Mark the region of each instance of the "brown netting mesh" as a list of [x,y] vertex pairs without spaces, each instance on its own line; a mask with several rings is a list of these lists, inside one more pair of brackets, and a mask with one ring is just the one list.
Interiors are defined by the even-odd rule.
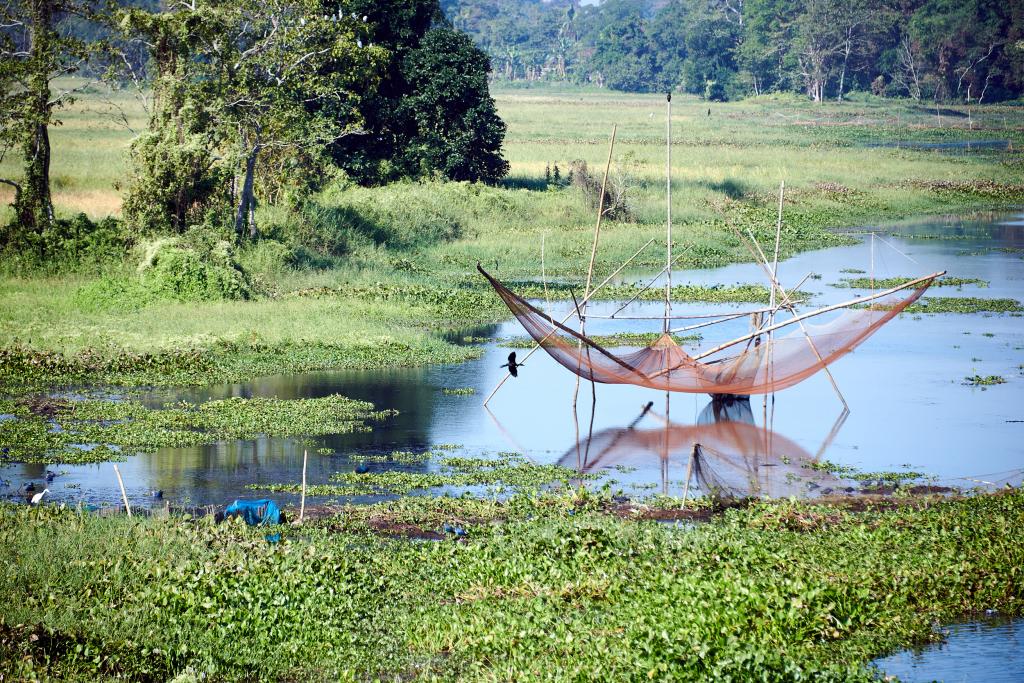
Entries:
[[689,426],[672,424],[655,429],[619,428],[603,430],[566,451],[557,463],[584,473],[597,471],[617,465],[640,468],[660,466],[665,476],[680,485],[689,469],[693,482],[704,494],[726,497],[768,496],[781,497],[806,495],[813,490],[842,489],[848,482],[813,467],[816,459],[795,442],[770,430],[743,422],[723,421],[710,424]]
[[869,307],[845,310],[833,320],[823,324],[805,324],[806,334],[799,327],[785,336],[774,335],[763,343],[754,342],[730,347],[701,360],[693,360],[667,333],[646,348],[620,355],[614,354],[587,337],[556,321],[514,293],[477,266],[532,338],[556,361],[582,378],[602,383],[635,385],[676,392],[747,395],[769,393],[787,388],[809,377],[849,352],[920,297],[930,284],[930,279],[906,296],[901,292],[873,301]]

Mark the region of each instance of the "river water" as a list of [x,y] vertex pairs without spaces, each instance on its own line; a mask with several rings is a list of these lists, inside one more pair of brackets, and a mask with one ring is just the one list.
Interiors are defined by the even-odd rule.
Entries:
[[[300,481],[303,448],[310,451],[309,483],[326,483],[332,473],[353,469],[350,454],[428,449],[439,444],[458,444],[458,454],[483,455],[515,450],[540,463],[558,462],[595,471],[620,464],[608,474],[627,491],[681,492],[688,462],[679,456],[664,463],[649,446],[660,435],[680,443],[711,443],[746,460],[709,463],[723,481],[753,482],[750,493],[788,496],[849,484],[823,476],[796,483],[793,471],[810,459],[824,459],[866,471],[911,470],[928,473],[934,482],[959,486],[1019,485],[1024,477],[1024,318],[1013,314],[900,315],[831,369],[851,409],[847,416],[823,372],[779,394],[766,406],[759,397],[728,412],[740,422],[715,423],[706,395],[673,394],[665,423],[665,394],[631,386],[598,385],[592,426],[589,384],[581,388],[577,421],[571,408],[576,378],[541,352],[533,356],[484,409],[481,403],[505,372],[500,367],[510,349],[493,341],[525,334],[514,320],[464,333],[488,339],[480,359],[459,365],[272,376],[245,383],[149,393],[144,399],[154,405],[180,399],[196,401],[233,396],[319,397],[339,393],[400,411],[371,433],[300,438],[263,438],[220,442],[193,448],[167,448],[129,458],[120,468],[133,503],[147,505],[150,490],[162,490],[166,501],[193,505],[222,504],[241,496],[255,496],[247,484]],[[1024,214],[924,220],[876,228],[873,240],[863,232],[857,245],[803,253],[780,264],[780,281],[787,287],[814,273],[801,289],[814,293],[813,306],[843,301],[862,291],[833,287],[850,267],[873,272],[876,277],[913,276],[947,269],[952,277],[986,279],[990,286],[934,287],[928,295],[1024,299]],[[117,503],[121,497],[111,465],[50,466],[61,474],[49,485],[55,502]],[[715,269],[674,272],[674,283],[719,284],[765,282],[761,269],[751,263]],[[657,330],[660,322],[589,319],[589,334]],[[700,344],[705,347],[747,332],[749,321],[741,319],[712,328]],[[0,476],[13,484],[40,479],[46,467],[19,464],[6,467]],[[675,313],[747,310],[750,304],[674,305]],[[965,386],[961,380],[974,374],[1003,376],[1007,383],[985,388]],[[663,304],[633,306],[638,314],[660,315]],[[618,305],[592,304],[590,315],[610,314]],[[474,395],[446,395],[443,388],[474,388]],[[750,473],[750,459],[769,465]],[[565,303],[553,305],[556,314],[569,311]],[[641,417],[642,408],[651,400],[655,406]],[[327,447],[331,455],[314,454]]]
[[945,643],[918,650],[905,651],[874,661],[875,665],[888,676],[896,676],[902,683],[926,683],[937,681],[944,683],[967,683],[975,681],[990,683],[1018,683],[1024,679],[1024,620],[1007,620],[996,616],[979,621],[949,626]]

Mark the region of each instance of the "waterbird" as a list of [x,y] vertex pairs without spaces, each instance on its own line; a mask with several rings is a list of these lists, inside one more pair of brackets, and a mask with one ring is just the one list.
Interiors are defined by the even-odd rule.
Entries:
[[467,534],[466,530],[460,526],[458,526],[454,528],[454,532],[457,537],[465,537]]
[[369,472],[369,468],[367,464],[363,462],[361,462],[356,465],[355,469],[355,473],[360,474],[364,474]]
[[29,501],[30,505],[35,506],[39,505],[43,498],[45,494],[49,492],[48,488],[44,488],[44,490],[32,496]]
[[516,352],[514,351],[509,354],[507,363],[499,366],[503,368],[508,368],[509,374],[513,377],[518,377],[518,368],[525,365],[522,363],[517,363],[516,358]]
[[443,533],[447,534],[455,532],[455,527],[449,523],[445,522],[442,527]]
[[22,488],[23,490],[28,493],[34,492],[36,488],[34,482],[30,482],[23,483]]
[[155,490],[151,491],[151,496],[155,499],[162,499],[164,494],[165,493],[161,490]]
[[52,471],[48,470],[47,470],[45,474],[46,481],[48,482],[52,482],[56,476],[56,473]]

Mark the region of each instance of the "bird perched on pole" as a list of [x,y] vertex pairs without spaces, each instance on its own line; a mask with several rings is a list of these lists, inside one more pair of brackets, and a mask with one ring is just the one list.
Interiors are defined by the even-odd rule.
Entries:
[[49,492],[48,488],[44,488],[41,492],[37,493],[30,498],[29,505],[36,506],[40,504],[45,494]]
[[518,368],[525,365],[522,363],[517,363],[516,358],[516,352],[514,351],[509,354],[507,363],[499,366],[503,368],[508,368],[509,374],[513,377],[518,377]]

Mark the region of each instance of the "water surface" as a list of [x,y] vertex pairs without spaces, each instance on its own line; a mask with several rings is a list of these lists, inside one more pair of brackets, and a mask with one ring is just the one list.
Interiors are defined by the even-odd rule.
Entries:
[[[330,474],[351,469],[350,454],[428,449],[439,444],[458,444],[458,454],[483,455],[515,450],[538,462],[571,464],[604,471],[629,492],[660,490],[679,495],[692,468],[685,439],[716,443],[730,452],[724,460],[706,462],[758,494],[810,492],[846,485],[837,481],[794,482],[793,462],[824,459],[868,471],[911,469],[931,474],[939,484],[988,487],[1022,483],[1024,462],[1024,318],[1010,314],[951,314],[915,316],[905,314],[892,321],[851,354],[830,367],[851,409],[847,416],[823,372],[765,402],[754,396],[741,421],[747,426],[724,429],[708,417],[708,396],[674,394],[667,409],[663,393],[630,386],[598,385],[591,426],[590,384],[582,384],[577,420],[572,407],[577,378],[540,352],[529,359],[518,377],[507,382],[485,410],[480,404],[501,378],[508,349],[493,341],[525,334],[514,320],[466,333],[490,338],[480,359],[458,365],[271,376],[244,383],[146,394],[152,406],[181,399],[196,401],[233,396],[319,397],[339,393],[400,411],[369,433],[319,437],[230,440],[193,448],[168,448],[130,458],[119,466],[134,504],[149,504],[151,490],[164,490],[164,500],[193,504],[224,504],[239,496],[260,495],[245,486],[273,482],[299,482],[304,448],[310,450],[309,483],[327,483]],[[991,215],[973,219],[943,218],[885,226],[856,245],[803,253],[780,264],[780,282],[789,287],[814,272],[801,289],[815,293],[812,306],[835,303],[866,292],[830,286],[854,275],[843,269],[873,270],[876,277],[911,276],[947,269],[952,276],[987,280],[989,287],[935,288],[928,295],[1024,299],[1024,215]],[[50,485],[54,500],[113,504],[121,499],[111,465],[50,466],[62,474]],[[715,269],[674,272],[673,281],[712,284],[764,282],[761,269],[750,263]],[[674,446],[672,457],[663,459],[646,447],[605,451],[598,441],[617,431],[667,433]],[[589,319],[589,334],[660,330],[659,322]],[[749,320],[741,319],[705,330],[704,347],[748,332]],[[45,466],[19,464],[6,467],[0,476],[16,485],[42,478]],[[751,304],[676,304],[674,313],[750,310]],[[963,378],[973,374],[1004,376],[1008,383],[983,389],[962,385]],[[661,315],[662,303],[633,306],[634,314]],[[590,315],[610,315],[619,305],[603,302],[590,307]],[[475,395],[445,395],[445,388],[473,387]],[[651,437],[628,433],[630,441],[649,444]],[[555,315],[567,313],[571,304],[553,303]],[[762,438],[752,439],[749,421]],[[329,448],[332,455],[317,455],[318,448]]]
[[902,652],[874,661],[875,665],[887,676],[895,676],[905,683],[923,683],[937,681],[944,683],[966,683],[976,681],[991,683],[1018,683],[1024,679],[1024,620],[1010,620],[998,618],[987,618],[980,621],[954,625],[948,628],[948,636],[945,642],[919,650]]

